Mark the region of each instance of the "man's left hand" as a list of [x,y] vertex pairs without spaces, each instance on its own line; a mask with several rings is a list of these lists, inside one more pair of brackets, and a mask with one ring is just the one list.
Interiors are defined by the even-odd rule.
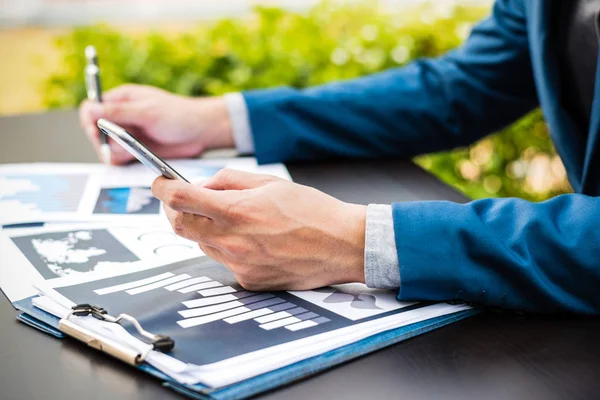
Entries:
[[364,254],[366,207],[342,202],[315,189],[270,176],[226,169],[199,185],[158,177],[152,187],[153,194],[163,202],[167,216],[175,232],[181,236],[196,242],[207,255],[229,268],[243,287],[249,290],[301,290],[348,282],[364,282]]

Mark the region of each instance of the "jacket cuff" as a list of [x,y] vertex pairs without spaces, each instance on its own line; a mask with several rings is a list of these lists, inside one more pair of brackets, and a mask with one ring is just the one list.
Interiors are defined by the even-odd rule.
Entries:
[[[471,285],[481,281],[477,271],[469,267],[468,258],[473,249],[464,247],[469,241],[462,222],[469,220],[469,209],[463,205],[445,201],[420,201],[417,202],[393,203],[392,209],[397,250],[402,284],[398,299],[403,300],[414,300],[443,301],[460,299]],[[472,243],[474,247],[483,243]]]
[[255,156],[259,164],[264,164],[288,161],[298,150],[296,140],[290,134],[294,125],[294,120],[289,118],[290,101],[294,96],[294,91],[287,87],[272,88],[242,92],[246,105],[254,144]]

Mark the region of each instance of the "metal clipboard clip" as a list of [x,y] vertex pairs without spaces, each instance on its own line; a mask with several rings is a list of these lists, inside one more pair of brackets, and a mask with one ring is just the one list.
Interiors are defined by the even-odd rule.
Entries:
[[[80,304],[73,307],[70,313],[64,318],[59,321],[59,329],[63,332],[85,343],[91,347],[111,355],[131,365],[138,365],[143,362],[146,356],[150,350],[155,350],[165,352],[170,351],[175,345],[174,341],[168,336],[153,334],[144,330],[137,320],[132,316],[125,314],[121,314],[116,317],[110,316],[103,308],[88,304]],[[70,316],[87,316],[90,315],[99,320],[114,323],[121,324],[121,321],[128,321],[133,325],[139,334],[148,340],[147,343],[153,346],[151,349],[144,353],[139,352],[114,340],[107,338],[76,324],[70,320]]]

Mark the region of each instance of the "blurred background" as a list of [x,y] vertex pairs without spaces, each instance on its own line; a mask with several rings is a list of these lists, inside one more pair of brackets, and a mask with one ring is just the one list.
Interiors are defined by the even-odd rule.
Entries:
[[[351,78],[405,65],[415,58],[438,56],[460,45],[468,36],[473,25],[488,15],[491,9],[491,0],[445,0],[429,1],[407,0],[149,0],[0,0],[0,115],[6,115],[76,107],[85,96],[82,72],[84,65],[83,49],[89,44],[95,45],[98,51],[105,90],[126,82],[150,84],[178,93],[196,96],[220,94],[253,88],[288,85],[300,88],[332,81]],[[564,168],[549,139],[543,116],[538,110],[470,147],[443,153],[419,156],[416,162],[472,198],[495,197],[520,197],[537,202],[570,190]]]

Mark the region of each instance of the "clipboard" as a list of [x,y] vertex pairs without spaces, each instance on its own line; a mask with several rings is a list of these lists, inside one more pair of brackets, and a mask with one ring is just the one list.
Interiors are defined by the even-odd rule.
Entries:
[[148,340],[151,345],[151,349],[168,352],[174,347],[175,343],[170,337],[157,334],[153,334],[143,329],[140,323],[133,317],[127,314],[121,314],[116,317],[111,316],[101,307],[88,304],[79,304],[72,308],[72,310],[66,317],[59,320],[58,325],[59,331],[80,341],[95,349],[110,355],[134,367],[143,363],[146,355],[107,337],[102,336],[77,324],[70,320],[70,316],[86,316],[90,315],[99,320],[118,324],[122,321],[128,321],[133,325],[139,334]]

